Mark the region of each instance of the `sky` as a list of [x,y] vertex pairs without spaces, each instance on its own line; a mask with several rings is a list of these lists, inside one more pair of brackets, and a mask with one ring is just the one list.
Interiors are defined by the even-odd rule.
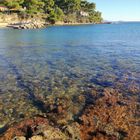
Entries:
[[96,4],[97,10],[101,11],[102,12],[102,16],[104,20],[119,21],[140,21],[140,0],[88,0],[88,1],[97,3]]

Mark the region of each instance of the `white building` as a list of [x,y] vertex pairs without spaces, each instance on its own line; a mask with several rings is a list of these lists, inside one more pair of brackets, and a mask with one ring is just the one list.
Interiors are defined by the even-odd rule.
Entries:
[[80,15],[86,17],[88,17],[90,15],[86,12],[82,11],[80,11]]
[[0,12],[8,11],[8,8],[4,6],[0,6]]

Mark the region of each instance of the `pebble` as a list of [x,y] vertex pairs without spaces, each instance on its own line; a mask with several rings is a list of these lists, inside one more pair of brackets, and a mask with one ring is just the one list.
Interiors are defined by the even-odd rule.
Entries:
[[43,137],[41,136],[33,136],[33,137],[28,140],[43,140]]
[[13,139],[11,140],[25,140],[27,139],[23,136],[19,136],[21,137],[16,137]]
[[4,124],[0,124],[0,129],[4,127],[6,125]]

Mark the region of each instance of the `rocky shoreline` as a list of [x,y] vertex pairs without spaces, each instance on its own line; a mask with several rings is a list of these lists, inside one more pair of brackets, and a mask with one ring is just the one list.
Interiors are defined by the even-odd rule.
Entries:
[[49,24],[44,23],[40,23],[33,22],[29,23],[21,23],[17,24],[19,23],[15,24],[11,24],[5,27],[16,29],[36,29],[45,27]]
[[54,24],[51,24],[43,22],[39,23],[41,22],[36,23],[38,22],[31,22],[29,23],[18,23],[10,24],[4,23],[0,23],[0,28],[5,28],[20,29],[34,29],[45,28],[51,25],[53,25],[57,26],[58,24],[58,26],[71,25],[89,25],[94,23],[70,23],[58,22]]
[[96,23],[82,22],[65,22],[59,21],[53,24],[52,24],[48,22],[44,19],[35,17],[31,18],[27,17],[29,18],[23,18],[19,17],[17,14],[7,15],[3,15],[5,14],[1,15],[0,16],[0,28],[5,28],[9,27],[7,28],[18,29],[32,29],[45,28],[49,26],[50,25],[81,25],[90,24],[94,24]]
[[49,23],[47,23],[43,18],[35,17],[31,17],[33,18],[29,17],[23,18],[21,17],[17,14],[13,14],[9,15],[7,14],[4,14],[0,15],[0,28],[5,28],[9,27],[7,28],[20,29],[34,29],[46,27]]
[[[136,117],[139,113],[137,108],[138,106],[137,102],[133,98],[129,99],[121,94],[119,90],[111,88],[105,88],[103,92],[100,95],[100,91],[94,89],[90,91],[90,101],[87,102],[88,95],[81,95],[76,99],[79,104],[85,101],[85,107],[75,116],[73,122],[68,116],[68,107],[64,102],[70,103],[66,98],[62,97],[56,100],[57,103],[52,104],[48,103],[44,104],[44,108],[49,112],[44,116],[36,116],[32,118],[26,119],[18,123],[12,124],[7,130],[0,138],[0,140],[129,140],[139,139],[139,128],[138,121]],[[132,91],[134,95],[138,93],[140,89],[135,89]]]

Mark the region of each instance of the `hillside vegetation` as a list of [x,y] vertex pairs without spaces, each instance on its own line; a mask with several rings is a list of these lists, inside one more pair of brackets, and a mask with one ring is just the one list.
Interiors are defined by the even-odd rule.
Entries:
[[4,6],[11,10],[12,8],[12,12],[16,12],[21,16],[24,18],[28,16],[28,17],[31,16],[31,17],[38,16],[43,18],[47,21],[53,23],[60,21],[67,23],[71,23],[75,22],[82,23],[90,23],[88,22],[95,23],[100,23],[102,20],[101,13],[98,11],[96,11],[96,5],[95,3],[91,3],[85,0],[0,0],[0,6]]

